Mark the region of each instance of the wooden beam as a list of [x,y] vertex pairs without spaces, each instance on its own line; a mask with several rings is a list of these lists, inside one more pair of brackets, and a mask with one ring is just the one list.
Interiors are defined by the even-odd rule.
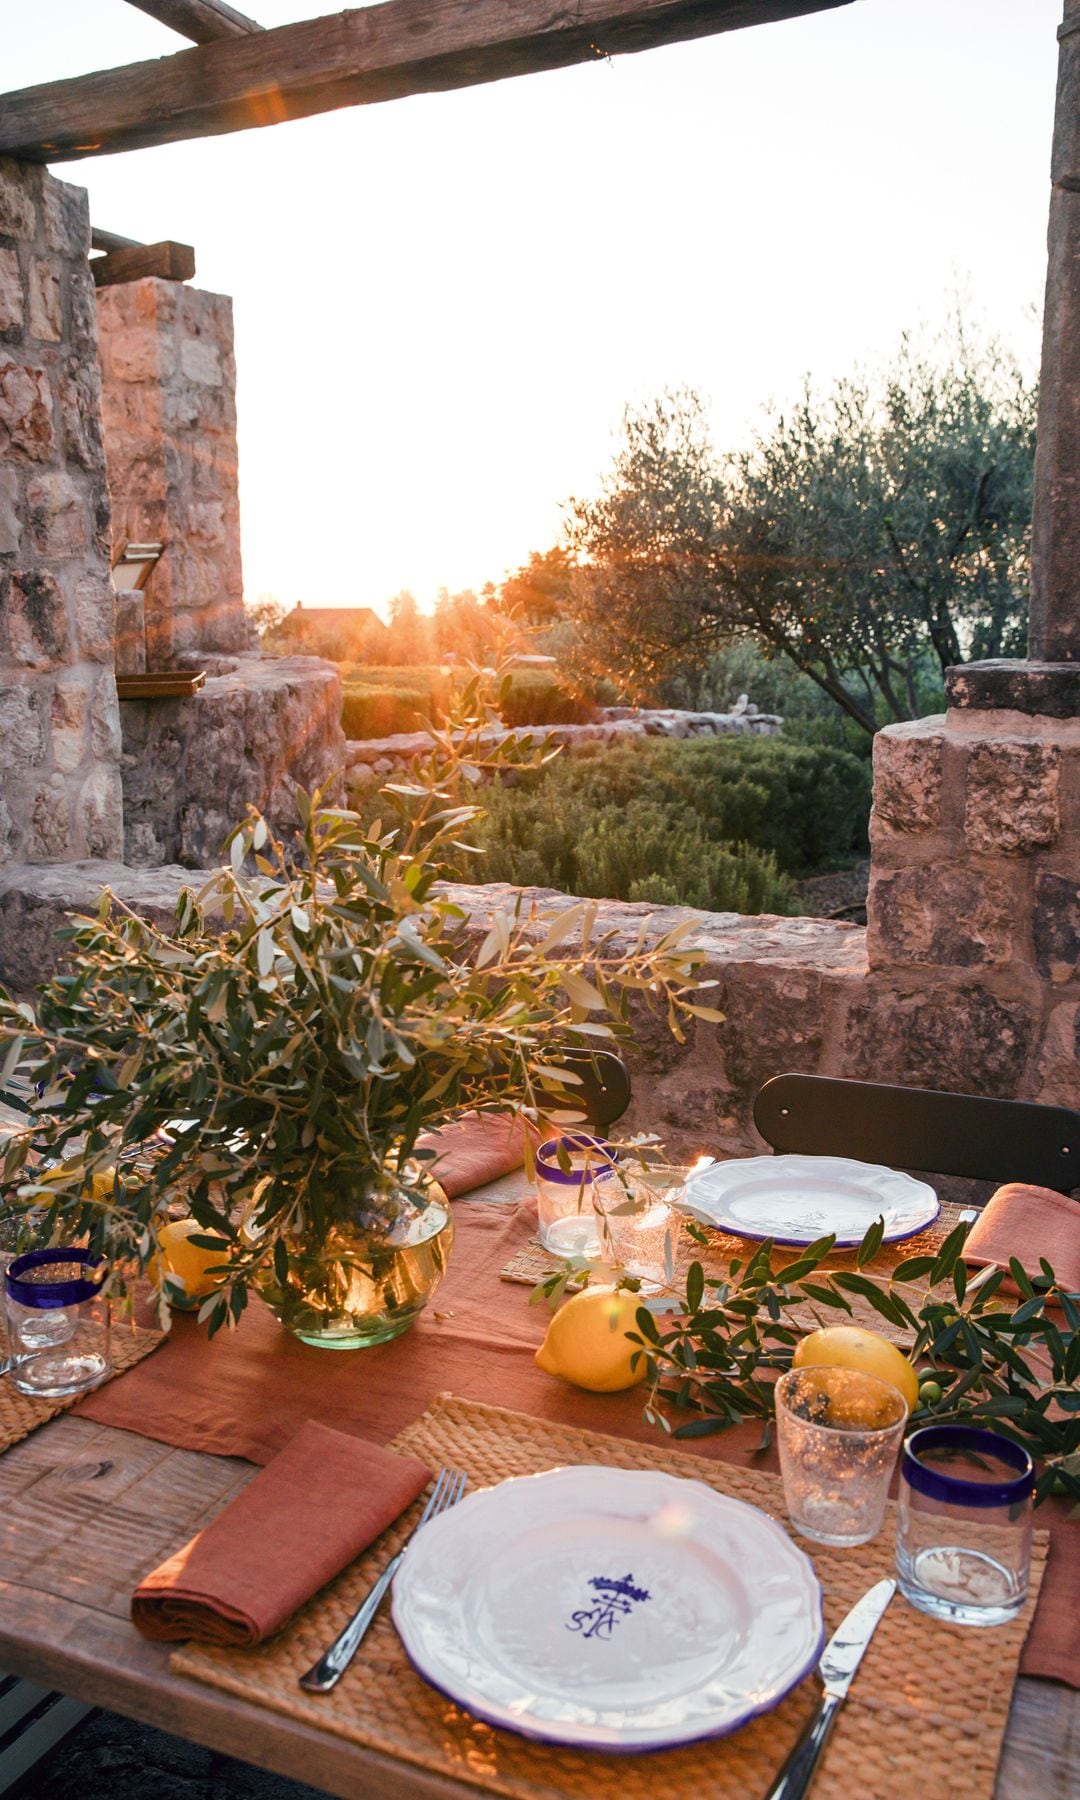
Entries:
[[142,247],[140,241],[121,236],[96,227],[91,227],[91,248],[95,250],[110,252],[115,250]]
[[108,254],[91,259],[89,264],[96,287],[115,285],[152,276],[181,282],[193,278],[195,271],[195,255],[191,246],[169,241],[150,245],[133,244],[111,250]]
[[383,4],[312,19],[179,52],[166,58],[55,82],[0,97],[0,154],[52,163],[258,127],[350,106],[475,85],[831,9],[851,0],[576,0],[570,5],[548,0],[384,0]]
[[197,44],[206,44],[226,38],[262,31],[263,27],[221,0],[127,0],[131,4]]

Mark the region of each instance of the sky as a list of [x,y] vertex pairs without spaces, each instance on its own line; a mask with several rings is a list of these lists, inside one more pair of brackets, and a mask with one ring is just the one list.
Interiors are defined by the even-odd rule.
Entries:
[[[235,298],[243,552],[247,598],[271,591],[288,604],[385,606],[405,586],[428,606],[439,587],[481,587],[557,541],[565,499],[594,491],[611,459],[623,408],[670,386],[693,385],[706,395],[719,448],[746,443],[767,404],[889,357],[905,329],[942,322],[956,294],[1033,369],[1037,364],[1060,0],[859,0],[828,13],[444,95],[423,96],[210,139],[55,166],[55,174],[89,188],[93,224],[145,242],[170,237],[196,247],[196,284]],[[0,84],[5,90],[168,53],[184,41],[122,0],[0,0]],[[243,0],[242,8],[268,27],[335,9],[327,0]]]

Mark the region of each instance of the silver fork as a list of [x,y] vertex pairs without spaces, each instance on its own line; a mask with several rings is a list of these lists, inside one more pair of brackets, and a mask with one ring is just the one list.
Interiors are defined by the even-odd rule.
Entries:
[[416,1533],[433,1518],[456,1504],[464,1494],[467,1478],[463,1472],[444,1467],[440,1472],[423,1512],[408,1540],[383,1571],[360,1606],[339,1635],[312,1667],[299,1678],[299,1685],[309,1692],[326,1693],[334,1687],[349,1664],[373,1620]]

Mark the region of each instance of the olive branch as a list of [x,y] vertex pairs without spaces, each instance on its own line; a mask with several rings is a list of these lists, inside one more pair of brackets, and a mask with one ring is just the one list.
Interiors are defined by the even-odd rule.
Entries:
[[[789,1367],[805,1326],[792,1317],[795,1308],[825,1325],[829,1314],[853,1315],[850,1296],[860,1297],[889,1324],[911,1336],[910,1360],[921,1365],[920,1402],[908,1417],[907,1431],[932,1423],[984,1424],[1026,1448],[1037,1462],[1036,1504],[1058,1491],[1080,1502],[1080,1294],[1064,1290],[1045,1258],[1034,1280],[1014,1257],[1007,1271],[994,1266],[971,1273],[963,1257],[969,1226],[957,1225],[935,1253],[908,1257],[880,1281],[865,1271],[880,1250],[884,1226],[879,1218],[862,1239],[852,1271],[821,1268],[835,1246],[835,1236],[822,1237],[784,1267],[773,1269],[774,1241],[760,1243],[746,1262],[736,1257],[721,1277],[708,1276],[699,1260],[690,1264],[675,1321],[667,1330],[650,1309],[640,1307],[631,1339],[645,1358],[650,1390],[644,1416],[675,1438],[699,1437],[754,1419],[763,1422],[762,1449],[772,1438],[775,1376]],[[699,1244],[709,1240],[693,1223],[687,1229]],[[671,1410],[695,1415],[673,1422]],[[1011,1279],[1019,1298],[1004,1291]]]

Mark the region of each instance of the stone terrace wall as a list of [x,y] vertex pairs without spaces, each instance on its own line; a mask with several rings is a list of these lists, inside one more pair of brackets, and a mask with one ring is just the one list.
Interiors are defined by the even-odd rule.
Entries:
[[[754,705],[747,705],[730,713],[693,712],[674,709],[642,710],[607,708],[595,723],[508,728],[483,734],[480,744],[492,747],[511,738],[540,740],[549,745],[560,745],[567,754],[592,754],[606,745],[648,737],[689,738],[732,734],[762,736],[778,734],[784,721],[777,716],[760,713]],[[350,783],[355,788],[372,787],[387,774],[406,770],[411,761],[428,753],[431,739],[422,732],[397,734],[381,739],[349,740],[345,751]]]
[[341,768],[346,744],[340,727],[341,691],[336,667],[311,657],[271,658],[253,655],[233,657],[203,656],[198,660],[209,672],[205,685],[190,699],[123,702],[125,849],[128,862],[142,867],[171,863],[197,868],[219,860],[226,833],[245,816],[247,804],[258,806],[278,833],[289,833],[296,825],[295,783],[309,790],[331,779]]
[[0,160],[0,862],[55,862],[90,856],[120,856],[123,850],[118,709],[113,672],[114,603],[109,574],[109,505],[105,482],[93,284],[88,269],[89,228],[86,192],[54,180],[43,168]]
[[[691,915],[696,928],[685,942],[707,952],[700,976],[718,981],[708,1000],[726,1013],[723,1024],[695,1021],[683,1046],[672,1038],[663,1019],[639,1008],[635,1019],[639,1048],[631,1060],[635,1100],[625,1128],[658,1131],[675,1155],[692,1157],[705,1150],[727,1156],[762,1151],[750,1114],[755,1092],[772,1075],[793,1071],[1021,1098],[1076,1105],[1076,1065],[1066,1029],[1076,1021],[1075,998],[1050,1009],[1050,1027],[1025,1021],[1015,999],[993,993],[985,974],[934,980],[930,974],[893,974],[869,967],[864,928],[820,919],[708,914],[630,903],[600,902],[600,927],[615,931],[614,946],[631,950],[643,918],[651,918],[651,941]],[[105,882],[140,911],[162,918],[184,883],[198,885],[200,874],[171,867],[148,872],[97,863],[59,868],[0,872],[0,980],[26,993],[55,967],[59,951],[55,935],[72,910],[91,911]],[[480,931],[490,910],[515,904],[520,890],[496,886],[457,886],[450,891]],[[569,898],[544,890],[525,891],[544,915],[571,904]]]
[[104,424],[116,550],[125,542],[162,542],[167,546],[145,589],[147,665],[152,670],[184,665],[185,653],[206,649],[227,652],[248,648],[249,636],[244,610],[240,546],[232,300],[164,279],[147,278],[100,289],[97,298],[101,351]]

